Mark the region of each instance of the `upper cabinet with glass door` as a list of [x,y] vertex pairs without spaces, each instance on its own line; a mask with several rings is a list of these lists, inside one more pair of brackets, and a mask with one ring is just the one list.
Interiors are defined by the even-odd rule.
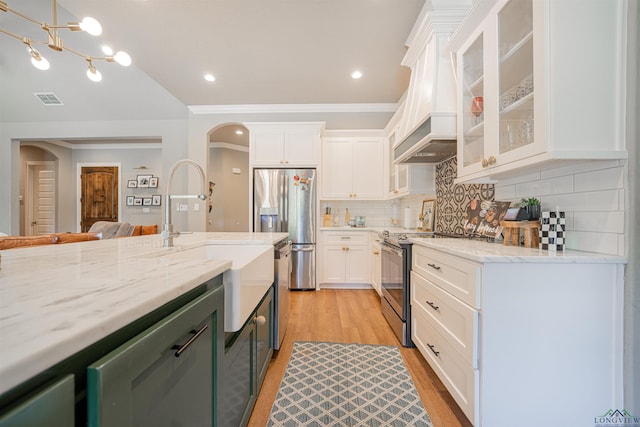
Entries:
[[450,45],[457,58],[458,110],[458,182],[468,182],[492,180],[516,175],[524,170],[545,169],[562,163],[626,158],[624,130],[626,75],[625,61],[627,0],[478,0],[464,22],[453,36]]
[[459,62],[462,79],[459,96],[460,103],[459,110],[459,125],[460,143],[458,149],[459,157],[458,162],[468,168],[480,164],[483,158],[485,133],[484,94],[484,42],[482,32],[474,38],[469,46],[464,49]]

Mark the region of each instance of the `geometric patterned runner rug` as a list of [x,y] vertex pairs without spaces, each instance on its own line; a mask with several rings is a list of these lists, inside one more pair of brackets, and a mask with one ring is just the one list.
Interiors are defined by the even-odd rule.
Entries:
[[345,426],[400,427],[409,426],[432,427],[431,421],[422,403],[397,347],[374,345],[309,342],[294,342],[292,354],[272,408],[268,426],[273,427],[322,426],[341,427]]

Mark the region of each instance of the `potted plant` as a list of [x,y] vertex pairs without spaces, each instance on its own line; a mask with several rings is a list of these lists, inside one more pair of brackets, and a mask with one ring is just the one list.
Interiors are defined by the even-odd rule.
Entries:
[[530,220],[535,220],[539,219],[540,215],[540,200],[534,197],[526,198],[521,199],[520,206],[528,212]]

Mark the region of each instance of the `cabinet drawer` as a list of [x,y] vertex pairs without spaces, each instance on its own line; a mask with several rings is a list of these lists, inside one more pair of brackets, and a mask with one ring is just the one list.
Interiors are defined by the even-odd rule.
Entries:
[[330,232],[324,232],[324,242],[327,244],[364,244],[368,245],[369,241],[369,237],[368,232]]
[[480,305],[481,265],[435,250],[417,245],[413,245],[412,270],[439,286],[451,294],[473,307],[479,309]]
[[411,291],[412,311],[420,310],[426,318],[433,320],[434,326],[448,342],[473,368],[477,369],[477,342],[478,312],[414,272],[411,272]]
[[473,424],[478,424],[474,421],[478,410],[477,398],[479,389],[479,371],[464,361],[461,357],[436,330],[428,319],[424,315],[421,310],[412,311],[412,340],[465,414]]

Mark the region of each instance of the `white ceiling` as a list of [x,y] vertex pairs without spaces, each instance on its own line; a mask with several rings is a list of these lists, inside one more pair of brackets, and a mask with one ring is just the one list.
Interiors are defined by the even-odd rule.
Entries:
[[[66,45],[92,56],[101,56],[99,46],[104,42],[130,53],[134,64],[127,69],[112,63],[94,62],[104,77],[101,83],[92,83],[85,77],[86,63],[68,52],[55,52],[43,45],[36,46],[52,65],[50,71],[40,71],[31,66],[24,44],[0,33],[0,122],[75,120],[173,119],[186,117],[188,105],[397,103],[408,85],[409,70],[399,65],[406,51],[404,44],[425,0],[58,0],[59,23],[91,16],[102,22],[103,34],[97,40],[89,35],[62,30],[60,35]],[[8,0],[9,6],[42,21],[52,22],[51,0]],[[44,32],[36,26],[9,14],[0,12],[0,27],[34,39],[43,39]],[[65,105],[61,107],[45,107],[33,96],[33,92],[54,92]],[[357,68],[365,75],[359,80],[353,80],[350,75]],[[203,79],[204,73],[211,73],[218,79],[212,84]]]

